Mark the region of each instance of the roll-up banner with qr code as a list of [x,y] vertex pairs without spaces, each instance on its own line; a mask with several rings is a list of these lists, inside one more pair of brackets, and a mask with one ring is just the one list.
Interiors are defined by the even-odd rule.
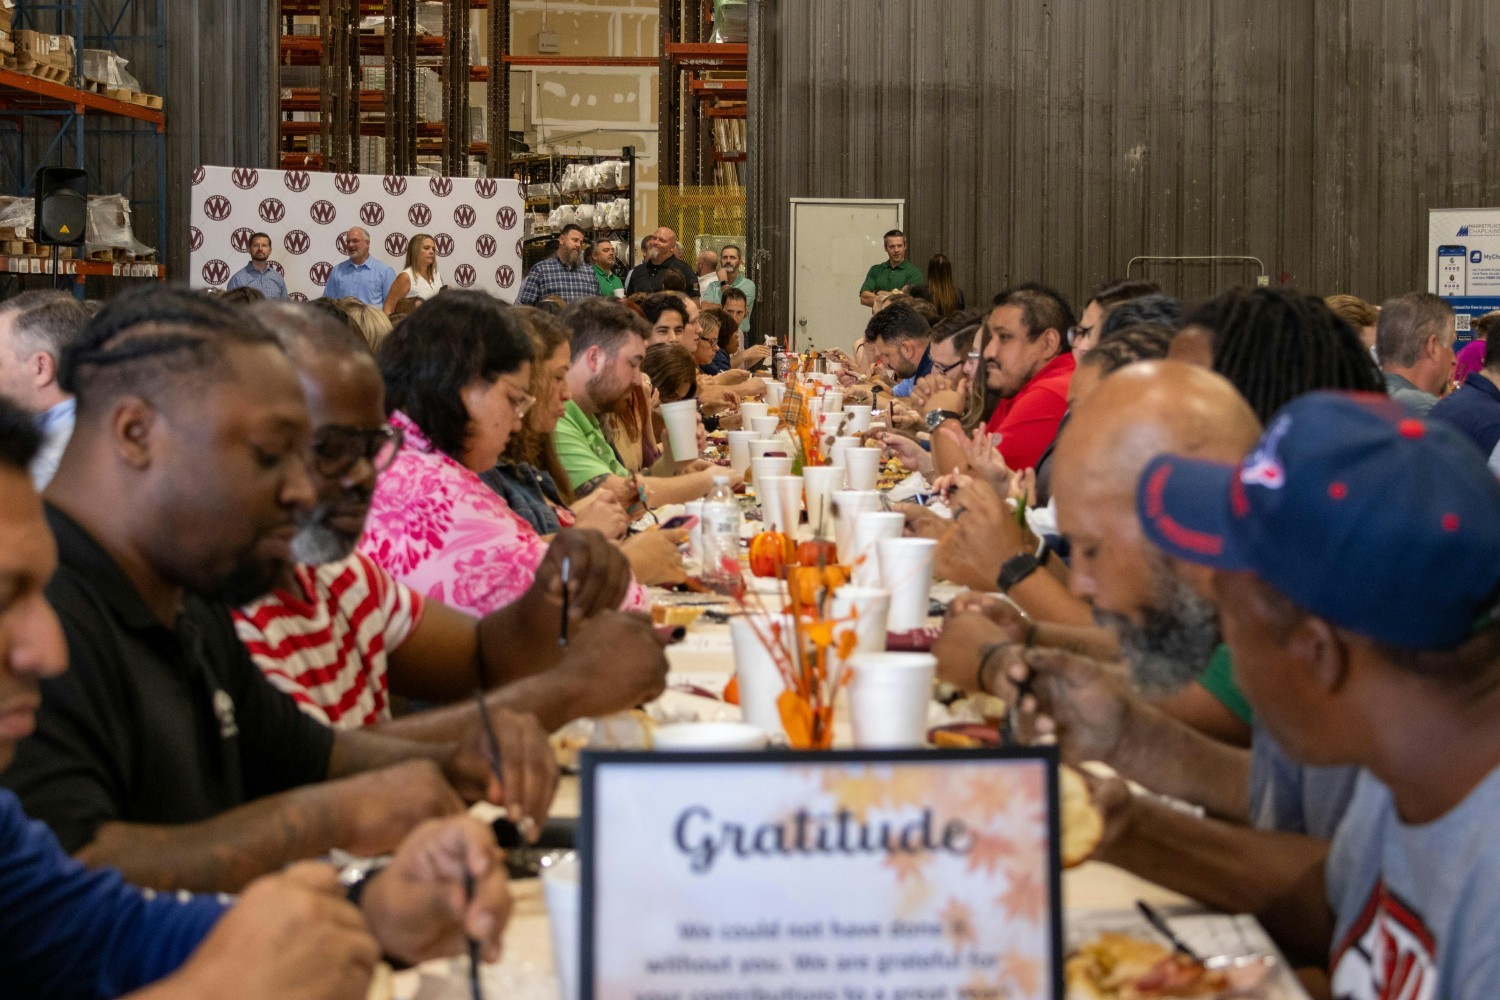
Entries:
[[1459,345],[1470,340],[1473,319],[1500,308],[1500,208],[1476,208],[1472,209],[1429,209],[1428,291],[1443,297],[1455,310]]

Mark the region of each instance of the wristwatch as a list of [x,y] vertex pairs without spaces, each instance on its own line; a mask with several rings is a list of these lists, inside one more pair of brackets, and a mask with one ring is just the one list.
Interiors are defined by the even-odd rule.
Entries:
[[942,409],[937,409],[928,412],[925,417],[925,427],[930,432],[935,432],[942,423],[950,419],[961,422],[963,417],[954,411]]
[[1011,588],[1018,584],[1038,569],[1041,563],[1036,556],[1029,552],[1023,552],[1010,557],[1002,564],[997,579],[997,588],[1000,593],[1008,593]]

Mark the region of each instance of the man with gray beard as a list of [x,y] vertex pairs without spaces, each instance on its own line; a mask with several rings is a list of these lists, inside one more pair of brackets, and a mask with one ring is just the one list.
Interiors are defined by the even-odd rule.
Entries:
[[558,236],[558,246],[555,254],[539,262],[527,274],[515,300],[517,305],[534,305],[542,299],[555,295],[568,302],[600,295],[599,286],[592,266],[584,261],[583,249],[586,242],[584,232],[578,225],[568,224]]
[[[1153,790],[1200,805],[1215,820],[1194,817],[1112,786],[1098,790],[1107,812],[1107,832],[1095,856],[1229,912],[1259,912],[1271,902],[1258,895],[1260,873],[1316,866],[1353,791],[1353,769],[1301,767],[1290,762],[1262,732],[1255,730],[1250,752],[1212,738],[1164,713],[1153,700],[1198,678],[1220,641],[1216,611],[1206,597],[1209,576],[1191,564],[1169,559],[1144,537],[1135,508],[1136,488],[1145,465],[1163,451],[1237,463],[1252,448],[1259,434],[1258,420],[1231,384],[1218,375],[1175,362],[1143,362],[1110,375],[1080,406],[1058,444],[1055,480],[1059,526],[1072,543],[1070,589],[1091,605],[1096,620],[1117,632],[1119,661],[1110,662],[1108,646],[1076,629],[1038,628],[1007,605],[972,599],[957,600],[935,650],[944,679],[1018,701],[1022,738],[1055,742],[1067,762],[1101,761]],[[1026,648],[1037,640],[1058,641],[1073,650]]]

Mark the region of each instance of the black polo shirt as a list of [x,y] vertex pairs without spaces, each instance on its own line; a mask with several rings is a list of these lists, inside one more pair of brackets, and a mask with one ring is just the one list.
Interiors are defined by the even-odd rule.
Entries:
[[663,291],[662,275],[669,270],[676,270],[681,274],[686,282],[686,290],[679,294],[698,296],[698,276],[688,265],[674,256],[670,256],[660,264],[655,264],[647,260],[638,265],[629,272],[624,289],[627,295],[643,292],[651,293]]
[[64,627],[70,662],[66,675],[40,683],[43,702],[35,735],[23,741],[2,782],[19,796],[28,815],[49,825],[70,854],[92,842],[100,826],[113,821],[146,824],[180,824],[201,821],[256,798],[325,779],[335,734],[299,711],[292,699],[270,686],[238,640],[227,608],[189,594],[174,629],[160,625],[112,557],[70,517],[48,504],[46,514],[59,548],[59,567],[46,592]]

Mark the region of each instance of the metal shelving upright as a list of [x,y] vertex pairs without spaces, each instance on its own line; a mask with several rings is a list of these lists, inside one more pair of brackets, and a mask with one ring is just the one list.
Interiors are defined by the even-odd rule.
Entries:
[[[130,198],[133,226],[140,242],[156,244],[159,254],[168,232],[165,115],[162,110],[107,97],[84,86],[84,48],[108,50],[122,56],[121,44],[137,46],[150,54],[153,91],[160,96],[166,89],[165,0],[17,0],[14,27],[73,37],[75,58],[71,84],[49,81],[0,67],[0,146],[8,149],[0,169],[0,190],[31,196],[35,171],[41,166],[69,166],[89,171],[91,190],[96,193],[128,193],[139,173],[151,173],[146,186],[155,192],[153,198]],[[62,272],[73,277],[73,293],[81,299],[87,277],[150,277],[166,279],[163,265],[119,264],[78,260],[63,263]],[[130,34],[121,28],[132,13],[149,8],[150,34]],[[130,156],[113,155],[94,140],[104,135],[129,140]],[[9,273],[38,273],[10,267],[11,258],[0,258]],[[151,209],[151,229],[144,229],[142,208]],[[41,125],[51,122],[55,129],[49,141]],[[137,146],[147,146],[149,154],[138,155]]]

